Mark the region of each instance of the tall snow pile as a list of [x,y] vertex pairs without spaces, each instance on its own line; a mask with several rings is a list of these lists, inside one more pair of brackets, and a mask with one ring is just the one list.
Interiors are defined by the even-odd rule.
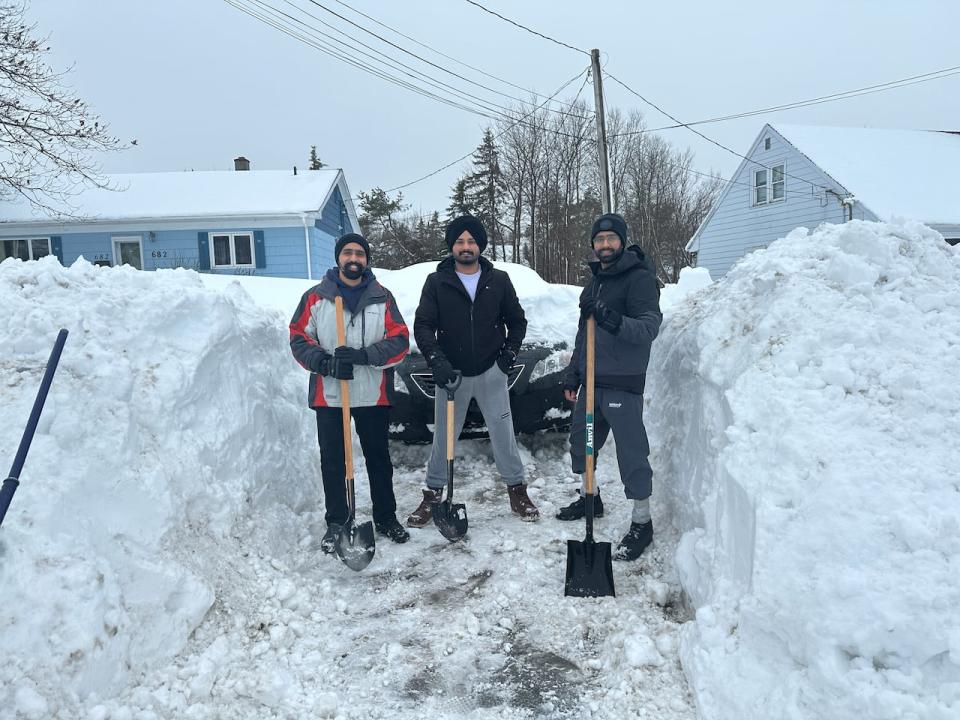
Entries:
[[33,717],[47,717],[46,697],[108,696],[144,670],[176,655],[215,599],[215,588],[195,548],[224,541],[241,514],[278,503],[292,511],[316,504],[318,468],[302,449],[314,446],[303,372],[294,373],[290,355],[277,353],[286,343],[285,321],[255,305],[238,284],[218,293],[204,288],[196,274],[182,270],[141,273],[128,268],[97,268],[82,260],[67,269],[47,257],[31,264],[8,259],[0,268],[0,462],[12,461],[58,328],[68,327],[70,335],[0,539],[0,707],[15,707]]
[[802,228],[741,262],[725,278],[674,309],[663,328],[651,363],[648,414],[660,494],[682,534],[677,567],[697,615],[682,635],[681,656],[704,719],[738,718],[960,718],[960,442],[960,252],[924,226],[853,222],[809,232]]

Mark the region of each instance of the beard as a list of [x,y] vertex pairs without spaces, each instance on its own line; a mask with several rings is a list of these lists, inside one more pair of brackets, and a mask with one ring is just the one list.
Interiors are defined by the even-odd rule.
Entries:
[[366,268],[361,264],[356,262],[349,262],[339,268],[345,277],[351,280],[355,280],[360,278]]
[[595,252],[600,262],[604,264],[613,264],[620,258],[623,253],[623,247],[615,250],[608,248],[603,248],[605,249]]
[[466,265],[474,265],[478,260],[478,255],[470,251],[461,251],[454,257],[459,264]]

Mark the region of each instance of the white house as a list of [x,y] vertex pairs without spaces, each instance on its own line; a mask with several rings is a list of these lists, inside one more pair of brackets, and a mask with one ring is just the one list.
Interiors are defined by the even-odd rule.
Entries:
[[824,222],[839,223],[852,219],[878,220],[905,219],[920,220],[941,233],[950,243],[960,242],[960,133],[916,130],[896,130],[766,124],[711,211],[687,245],[687,251],[697,253],[697,267],[706,267],[714,278],[722,277],[739,258],[753,250],[763,248],[800,226],[813,228]]

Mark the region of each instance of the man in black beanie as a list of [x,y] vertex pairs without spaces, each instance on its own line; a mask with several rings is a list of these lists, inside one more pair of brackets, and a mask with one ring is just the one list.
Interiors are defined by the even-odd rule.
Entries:
[[[341,380],[348,380],[352,419],[362,447],[370,485],[374,524],[379,533],[398,543],[407,542],[409,535],[396,518],[396,504],[392,481],[393,471],[388,442],[389,414],[390,407],[385,388],[393,382],[387,370],[400,362],[409,350],[409,334],[393,295],[377,281],[369,267],[369,244],[361,235],[350,232],[335,242],[336,267],[330,268],[320,283],[304,293],[289,325],[291,350],[296,360],[309,372],[309,403],[316,415],[327,528],[319,546],[324,553],[334,553],[335,540],[348,517],[345,483],[344,442],[340,392]],[[343,300],[346,336],[344,345],[339,344],[335,307],[337,295]]]
[[[652,540],[653,530],[648,499],[652,491],[652,470],[648,461],[649,447],[642,416],[645,376],[652,343],[658,333],[662,318],[659,306],[659,291],[654,264],[637,245],[628,245],[627,223],[619,214],[607,213],[596,219],[591,232],[591,244],[598,261],[589,263],[592,276],[580,296],[581,314],[574,353],[564,379],[564,390],[567,400],[575,403],[570,436],[570,447],[573,472],[583,475],[585,468],[585,396],[578,391],[585,383],[585,353],[586,321],[591,315],[596,319],[595,356],[594,461],[612,429],[616,442],[617,459],[626,497],[633,500],[631,526],[614,553],[614,559],[636,560]],[[580,497],[557,514],[559,520],[575,520],[585,517],[585,486],[580,489]],[[602,517],[603,509],[598,486],[593,485],[595,517]]]
[[453,219],[446,229],[446,241],[451,253],[425,281],[414,324],[414,333],[418,347],[430,365],[435,383],[435,432],[422,503],[406,520],[409,527],[423,527],[431,520],[433,503],[440,501],[446,479],[446,394],[443,390],[460,373],[463,379],[455,395],[454,438],[461,432],[470,401],[475,399],[484,417],[497,467],[507,487],[511,510],[526,521],[538,520],[539,512],[527,494],[523,467],[514,432],[507,380],[526,331],[525,315],[508,274],[496,268],[481,255],[487,244],[487,234],[481,222],[470,214]]

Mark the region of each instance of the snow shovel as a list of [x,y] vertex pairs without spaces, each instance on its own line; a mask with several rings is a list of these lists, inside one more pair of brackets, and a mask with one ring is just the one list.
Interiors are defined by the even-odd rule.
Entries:
[[595,542],[593,536],[594,504],[594,401],[595,319],[591,315],[587,320],[585,430],[586,457],[585,472],[586,494],[585,498],[586,534],[584,541],[568,540],[568,548],[565,587],[565,596],[582,597],[615,596],[611,546],[609,542]]
[[68,334],[67,329],[60,329],[54,347],[49,357],[45,372],[30,416],[8,477],[3,482],[0,491],[0,525],[2,523],[19,483],[19,476],[23,466],[31,443],[55,372]]
[[[373,523],[369,521],[355,525],[355,513],[356,505],[352,448],[349,385],[347,380],[340,380],[341,391],[346,490],[349,514],[347,519],[335,541],[335,553],[351,570],[360,571],[370,563],[375,553],[375,539]],[[338,295],[335,299],[338,345],[343,346],[346,342],[342,298]]]
[[454,380],[444,387],[447,393],[446,416],[446,431],[447,473],[448,477],[446,499],[433,504],[432,511],[433,520],[442,535],[452,542],[459,540],[465,535],[468,529],[468,522],[465,505],[453,503],[454,452],[455,442],[454,431],[455,393],[462,381],[462,375],[458,371]]

